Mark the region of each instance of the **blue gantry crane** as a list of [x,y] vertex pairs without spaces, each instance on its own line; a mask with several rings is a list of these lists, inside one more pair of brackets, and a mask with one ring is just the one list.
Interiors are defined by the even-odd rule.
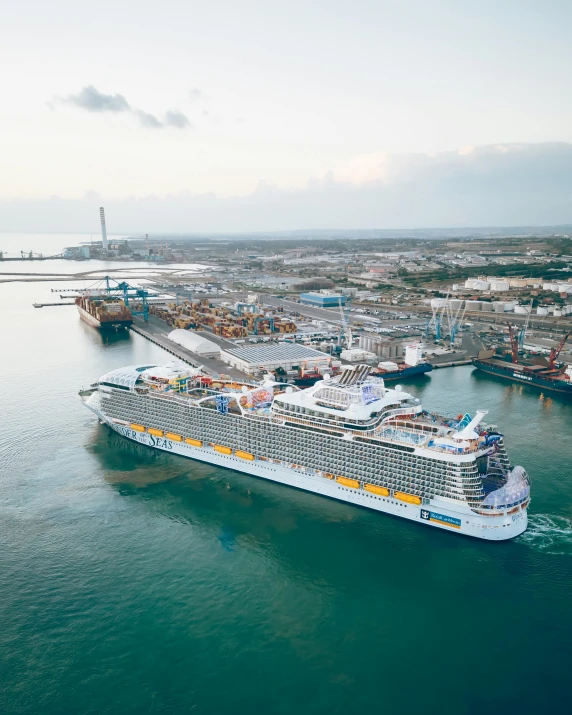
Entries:
[[[126,306],[130,308],[132,315],[142,315],[145,321],[148,321],[149,311],[148,299],[149,295],[147,290],[129,285],[126,281],[118,282],[106,275],[104,280],[105,286],[102,290],[110,296],[116,295],[122,298]],[[130,299],[141,304],[141,309],[137,308],[130,304]],[[97,289],[97,286],[93,286],[90,290]]]
[[253,329],[254,334],[257,335],[259,334],[259,322],[263,321],[268,320],[269,324],[270,332],[273,333],[275,332],[275,327],[274,318],[272,317],[259,316],[255,318]]

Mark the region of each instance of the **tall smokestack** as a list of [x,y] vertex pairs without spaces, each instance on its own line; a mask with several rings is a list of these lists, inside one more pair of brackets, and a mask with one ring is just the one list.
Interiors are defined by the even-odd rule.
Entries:
[[103,250],[106,251],[108,250],[108,245],[106,229],[105,217],[104,208],[100,206],[100,219],[101,223],[102,243]]

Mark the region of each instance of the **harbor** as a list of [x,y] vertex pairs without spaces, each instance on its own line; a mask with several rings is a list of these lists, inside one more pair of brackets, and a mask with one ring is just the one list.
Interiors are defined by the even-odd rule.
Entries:
[[40,3],[23,0],[2,14],[2,171],[0,183],[0,405],[0,715],[443,715],[539,715],[569,712],[572,621],[572,138],[570,85],[572,4],[435,2],[274,3]]
[[201,356],[179,345],[168,339],[168,333],[165,329],[165,325],[153,316],[150,316],[148,322],[140,318],[135,318],[130,330],[156,345],[183,362],[194,367],[201,367],[207,372],[216,376],[224,374],[233,377],[244,378],[244,373],[234,369],[222,361],[212,357]]
[[[297,633],[318,630],[327,650],[337,653],[340,625],[358,639],[360,650],[383,658],[382,638],[403,643],[409,663],[422,670],[420,686],[431,688],[443,669],[417,652],[419,631],[461,653],[464,663],[480,668],[473,646],[491,649],[489,637],[476,633],[469,649],[459,644],[457,630],[431,618],[447,603],[447,615],[461,621],[482,606],[482,583],[493,594],[514,637],[508,650],[515,655],[503,676],[555,677],[538,650],[556,652],[561,644],[545,626],[529,594],[542,592],[543,602],[563,627],[572,627],[562,596],[561,573],[567,574],[572,553],[568,443],[572,404],[566,395],[486,374],[472,363],[481,351],[492,352],[503,365],[510,365],[509,322],[517,341],[519,360],[548,359],[568,330],[566,317],[469,312],[448,300],[438,308],[350,300],[345,306],[323,307],[299,302],[300,293],[285,297],[232,282],[169,264],[150,272],[146,266],[93,261],[88,272],[53,260],[45,273],[2,275],[0,314],[16,339],[7,346],[12,373],[3,388],[8,426],[0,440],[0,476],[7,487],[7,547],[14,558],[14,572],[22,562],[41,574],[56,542],[59,568],[68,577],[53,584],[47,576],[23,596],[11,588],[3,599],[17,609],[31,608],[36,598],[53,605],[77,597],[76,577],[106,591],[122,624],[136,612],[147,614],[156,596],[130,584],[160,582],[161,614],[188,625],[196,616],[216,630],[210,602],[209,572],[226,588],[219,607],[232,611],[237,599],[248,604],[244,631],[235,629],[239,650],[254,637],[277,658],[286,660],[295,683],[302,687],[307,674],[291,660],[290,643],[260,623],[290,623]],[[308,389],[331,374],[337,380],[350,367],[360,381],[365,357],[371,370],[389,370],[387,389],[399,389],[443,417],[437,429],[463,431],[461,423],[487,411],[484,441],[501,429],[514,465],[523,464],[530,479],[530,496],[497,504],[506,539],[475,538],[455,508],[428,506],[427,482],[437,473],[430,470],[403,484],[382,483],[380,459],[365,459],[357,472],[349,461],[327,468],[323,447],[307,465],[300,455],[325,436],[310,425],[292,457],[292,442],[262,429],[267,442],[263,451],[233,430],[217,428],[206,441],[184,431],[182,418],[167,427],[153,423],[150,412],[100,420],[81,405],[93,392],[93,381],[126,368],[171,365],[200,370],[216,385],[258,384],[268,373],[290,382],[277,389]],[[120,668],[129,640],[89,603],[88,594],[81,597],[87,636],[79,628],[74,643]],[[333,711],[346,690],[335,681],[341,671],[357,683],[369,704],[377,691],[343,655],[326,658],[311,636],[304,645],[314,663],[314,675],[330,683],[325,700]],[[173,645],[181,654],[180,678],[199,667],[192,654],[197,641],[193,635],[177,635]],[[149,623],[135,639],[160,638],[165,626]],[[136,676],[124,702],[124,710],[139,700],[141,682]],[[386,439],[404,439],[403,430],[417,428],[411,421],[387,429]],[[483,511],[499,484],[494,473],[480,497]],[[387,661],[383,669],[394,682],[406,685],[400,668]],[[46,388],[22,393],[21,386],[32,373]],[[225,658],[214,657],[218,677],[235,673]],[[356,599],[379,603],[374,614],[355,611]],[[554,360],[564,367],[572,358],[567,342]],[[527,513],[526,529],[521,533],[508,519]],[[256,667],[277,688],[265,660],[256,660]],[[101,321],[121,314],[127,319],[106,330]],[[410,450],[420,439],[416,432],[398,446]],[[495,689],[495,701],[510,705],[503,686]],[[69,640],[56,638],[58,664]],[[212,703],[212,688],[199,689],[198,698]],[[505,660],[507,643],[501,642],[491,651]],[[90,636],[103,628],[110,634],[110,643]],[[419,427],[434,429],[433,417],[420,417]],[[23,522],[18,515],[21,504],[35,519]],[[44,678],[28,683],[33,693],[46,685]],[[20,436],[34,431],[34,450]],[[128,579],[119,596],[110,584]],[[101,689],[86,688],[95,704]],[[167,584],[174,599],[165,603]],[[17,677],[17,663],[7,675]],[[542,707],[534,692],[529,700]],[[444,582],[433,574],[448,573]]]
[[[41,698],[46,689],[69,688],[71,710],[80,713],[86,696],[97,710],[105,708],[104,675],[92,667],[103,659],[126,678],[117,700],[125,711],[142,702],[147,677],[175,677],[170,693],[184,702],[188,671],[197,674],[197,701],[212,704],[214,682],[227,677],[240,689],[229,653],[240,659],[245,648],[251,653],[247,662],[259,675],[260,697],[268,703],[278,685],[277,662],[288,663],[290,682],[303,689],[310,659],[313,677],[329,683],[322,696],[330,709],[347,697],[346,684],[337,680],[339,672],[359,685],[358,703],[373,702],[380,688],[364,675],[358,652],[379,660],[396,687],[406,687],[409,677],[402,669],[403,661],[385,655],[383,638],[400,644],[422,688],[436,687],[452,648],[464,662],[458,678],[445,686],[449,697],[464,697],[467,670],[480,669],[483,649],[504,662],[502,682],[490,684],[496,702],[511,707],[504,680],[527,677],[530,708],[543,707],[539,682],[554,682],[554,697],[565,696],[567,654],[559,634],[572,626],[561,579],[571,577],[572,523],[570,516],[569,431],[572,409],[568,401],[487,377],[469,366],[433,370],[428,377],[404,384],[417,398],[441,411],[489,409],[489,419],[502,425],[510,448],[534,480],[528,531],[504,545],[465,539],[388,516],[219,468],[151,450],[113,435],[88,414],[75,393],[96,377],[124,365],[161,364],[177,357],[132,330],[105,336],[80,319],[75,308],[35,310],[31,303],[51,299],[49,287],[18,283],[0,288],[0,309],[4,326],[14,338],[4,346],[11,373],[1,376],[5,427],[0,440],[0,477],[3,483],[4,565],[11,577],[3,582],[2,593],[6,637],[17,637],[20,647],[3,672],[12,683],[19,675],[26,653],[50,651],[49,666],[27,676],[29,697]],[[483,588],[492,593],[512,639],[491,642],[489,633],[476,631],[469,646],[458,639],[458,624],[482,607]],[[153,645],[177,653],[176,662],[141,672],[131,666],[139,661],[141,648]],[[208,663],[200,656],[202,627],[209,628],[215,651]],[[233,643],[219,625],[241,603],[240,625],[233,625]],[[429,660],[419,646],[419,633],[443,646]],[[548,629],[535,593],[560,627]],[[32,375],[45,389],[22,390],[22,383]],[[359,599],[377,603],[373,613],[355,609]],[[78,673],[87,679],[76,698],[72,690]],[[550,460],[538,442],[550,434]],[[211,577],[220,587],[214,612]],[[293,644],[307,653],[303,664],[292,651]],[[353,635],[340,652],[340,632]],[[92,596],[101,590],[106,595],[104,608]],[[23,435],[34,431],[33,449]],[[33,631],[22,625],[34,615]],[[78,652],[89,653],[89,663],[78,657]],[[124,670],[126,652],[133,664]],[[37,602],[44,613],[38,624]],[[447,610],[447,619],[433,617]],[[55,553],[59,577],[54,578]],[[62,604],[75,604],[62,613]]]

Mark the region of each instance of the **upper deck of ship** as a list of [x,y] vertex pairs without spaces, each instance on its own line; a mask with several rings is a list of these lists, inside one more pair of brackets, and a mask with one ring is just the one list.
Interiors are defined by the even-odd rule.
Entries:
[[279,423],[315,429],[351,439],[356,438],[405,444],[410,447],[453,455],[473,453],[486,448],[486,437],[478,426],[485,412],[481,410],[473,420],[467,415],[456,418],[427,412],[416,398],[406,392],[398,385],[389,390],[380,378],[369,378],[369,366],[360,365],[345,370],[340,377],[321,380],[311,387],[304,389],[267,379],[258,384],[222,376],[218,378],[206,375],[201,370],[175,364],[162,366],[150,365],[125,367],[106,374],[100,378],[98,385],[103,389],[117,388],[183,402],[201,408],[212,409],[249,418],[260,418]]

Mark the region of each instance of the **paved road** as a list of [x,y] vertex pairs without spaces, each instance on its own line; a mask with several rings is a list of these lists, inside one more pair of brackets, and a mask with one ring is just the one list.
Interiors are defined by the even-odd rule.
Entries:
[[291,312],[297,312],[307,317],[331,322],[339,325],[341,321],[339,308],[331,309],[316,307],[299,303],[289,300],[276,298],[265,293],[263,304],[275,307],[282,307]]
[[[281,299],[265,294],[264,297],[264,305],[276,307],[282,306],[287,310],[293,312],[297,312],[306,317],[330,322],[336,325],[341,325],[341,319],[339,307],[333,308],[322,308],[299,303],[286,299]],[[398,319],[392,316],[387,317],[383,316],[375,316],[349,312],[346,316],[351,326],[355,326],[360,323],[366,328],[389,327],[395,325],[401,328],[401,324]],[[419,331],[423,331],[425,324],[425,319],[413,318],[408,321],[408,325],[413,325],[418,327]],[[375,309],[383,310],[385,309],[377,305]]]

